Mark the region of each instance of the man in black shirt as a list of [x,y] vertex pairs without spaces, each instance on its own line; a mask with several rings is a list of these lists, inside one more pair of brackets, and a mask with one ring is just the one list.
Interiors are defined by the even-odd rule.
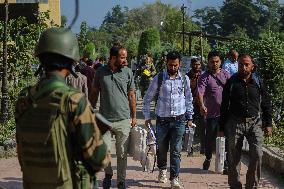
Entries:
[[231,189],[238,189],[243,188],[239,178],[240,172],[240,161],[244,135],[247,139],[249,144],[249,156],[250,158],[249,165],[246,177],[246,189],[257,188],[260,179],[263,137],[263,129],[268,136],[272,135],[272,113],[271,102],[265,86],[253,72],[254,68],[251,55],[245,54],[239,57],[239,71],[229,79],[224,88],[222,96],[222,102],[220,112],[220,131],[219,136],[223,136],[225,131],[228,142],[228,162],[229,166],[228,173],[228,182]]

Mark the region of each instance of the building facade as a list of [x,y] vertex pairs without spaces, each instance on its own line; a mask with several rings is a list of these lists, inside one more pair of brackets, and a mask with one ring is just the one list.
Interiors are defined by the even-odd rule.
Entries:
[[[52,23],[59,26],[61,25],[61,21],[60,4],[60,0],[8,0],[9,5],[9,17],[23,16],[30,17],[32,18],[35,5],[36,5],[36,12],[49,12],[49,15],[50,19],[47,24],[50,25],[50,23]],[[0,0],[0,6],[2,9],[4,1],[6,0]],[[27,12],[26,11],[27,9],[31,9],[31,11],[27,11],[30,13],[30,16],[27,16]],[[1,10],[0,12],[5,12]],[[12,12],[14,11],[13,10],[18,12]],[[24,13],[24,15],[21,14]]]

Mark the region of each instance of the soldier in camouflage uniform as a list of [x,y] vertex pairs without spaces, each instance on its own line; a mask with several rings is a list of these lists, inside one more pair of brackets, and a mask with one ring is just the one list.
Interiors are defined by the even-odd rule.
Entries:
[[102,139],[100,132],[95,122],[95,117],[90,104],[84,94],[66,85],[65,77],[71,73],[75,74],[72,70],[73,64],[79,60],[79,53],[77,40],[75,36],[69,29],[57,28],[50,28],[43,33],[35,50],[35,55],[39,58],[41,65],[45,71],[46,76],[39,81],[36,85],[28,87],[21,91],[19,98],[16,104],[16,132],[18,159],[23,173],[23,185],[24,189],[88,189],[92,188],[92,182],[94,174],[106,165],[109,161],[109,153],[106,145]]

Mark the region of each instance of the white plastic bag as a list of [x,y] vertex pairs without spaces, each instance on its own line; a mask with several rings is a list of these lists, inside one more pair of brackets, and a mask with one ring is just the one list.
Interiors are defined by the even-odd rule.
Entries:
[[194,139],[194,135],[196,126],[197,125],[193,123],[192,126],[192,127],[188,128],[187,127],[184,135],[183,148],[189,153],[187,154],[191,153],[192,148]]
[[136,126],[131,128],[130,134],[129,151],[129,155],[133,157],[133,160],[137,161],[141,161],[144,159],[146,159],[146,147],[147,147],[146,143],[147,133],[146,129],[139,125]]
[[155,166],[156,158],[156,140],[155,133],[153,128],[149,126],[148,126],[147,130],[145,127],[141,126],[136,126],[131,128],[130,136],[129,155],[132,156],[133,160],[138,161],[140,161],[142,168],[143,171],[152,172]]
[[225,137],[217,137],[216,140],[216,151],[215,168],[215,172],[220,173],[224,172],[223,171],[225,158]]

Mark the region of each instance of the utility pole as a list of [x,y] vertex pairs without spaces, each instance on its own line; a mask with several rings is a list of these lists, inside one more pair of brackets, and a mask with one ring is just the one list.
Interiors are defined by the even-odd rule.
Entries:
[[190,35],[188,35],[189,41],[189,55],[191,58],[192,54],[192,36]]
[[188,7],[185,7],[184,3],[181,8],[182,16],[182,51],[184,55],[185,49],[185,12],[186,14],[185,9]]
[[5,17],[4,26],[3,45],[3,62],[2,66],[3,70],[2,75],[2,86],[1,90],[2,94],[1,103],[1,110],[0,123],[3,124],[7,122],[8,118],[8,102],[9,98],[8,95],[7,76],[7,40],[8,36],[7,32],[8,18],[8,0],[5,0]]

